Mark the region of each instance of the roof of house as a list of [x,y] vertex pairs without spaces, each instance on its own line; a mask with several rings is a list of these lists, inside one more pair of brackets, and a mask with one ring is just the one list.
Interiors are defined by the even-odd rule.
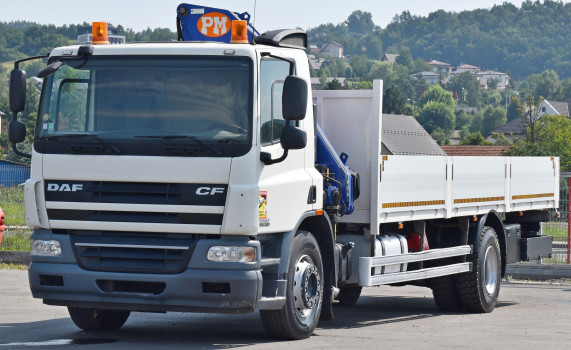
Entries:
[[393,63],[395,62],[397,57],[399,57],[399,54],[384,54],[382,58],[383,61],[387,61],[388,62]]
[[560,115],[569,117],[569,107],[567,102],[551,101],[544,100],[545,103],[549,104],[552,108],[554,110]]
[[467,64],[463,64],[461,65],[460,66],[456,68],[459,69],[480,69],[480,67],[475,66]]
[[440,148],[449,156],[501,156],[503,151],[507,147],[503,146],[475,145],[444,145]]
[[326,47],[330,45],[334,45],[342,48],[343,46],[343,45],[334,41],[330,41],[328,42],[322,46],[322,50],[326,48]]
[[490,134],[493,133],[514,134],[523,134],[525,130],[525,126],[521,118],[517,118],[513,120],[494,130],[492,130]]
[[382,142],[386,149],[393,155],[446,155],[436,142],[421,126],[414,117],[410,116],[387,114],[383,114],[382,119]]
[[507,73],[497,72],[499,71],[486,70],[488,71],[481,71],[476,74],[478,75],[507,75]]
[[428,62],[430,65],[445,66],[451,66],[450,64],[442,62],[435,60],[431,60]]

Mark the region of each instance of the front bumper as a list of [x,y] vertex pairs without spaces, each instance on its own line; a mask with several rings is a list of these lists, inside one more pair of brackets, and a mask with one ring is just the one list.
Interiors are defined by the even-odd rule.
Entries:
[[[247,313],[253,311],[262,292],[262,276],[259,270],[242,271],[238,270],[211,270],[189,269],[179,274],[170,275],[156,274],[135,274],[86,271],[76,265],[68,264],[33,263],[29,267],[30,287],[35,298],[42,298],[46,304],[55,305],[118,309],[155,312],[178,311],[228,313]],[[225,286],[218,289],[208,286]]]
[[[79,264],[70,235],[52,233],[50,230],[35,230],[31,239],[48,240],[57,240],[61,245],[62,255],[53,257],[32,255],[29,271],[30,288],[34,297],[43,299],[46,304],[56,305],[158,312],[177,311],[226,313],[245,313],[253,311],[262,299],[263,281],[261,264],[259,260],[251,263],[220,263],[206,260],[207,250],[214,245],[234,245],[256,247],[258,257],[260,253],[260,243],[245,237],[223,237],[197,240],[186,266],[177,273],[167,273],[155,272],[144,267],[146,261],[144,257],[132,263],[128,269],[119,269],[109,270],[85,267]],[[121,254],[132,254],[128,251]]]

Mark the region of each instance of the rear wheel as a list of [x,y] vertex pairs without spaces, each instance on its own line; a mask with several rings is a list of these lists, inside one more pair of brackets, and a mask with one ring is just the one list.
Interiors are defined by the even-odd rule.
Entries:
[[268,334],[276,338],[289,339],[302,339],[310,337],[318,322],[321,311],[323,296],[323,270],[321,254],[317,242],[310,232],[300,231],[294,239],[289,263],[287,280],[286,301],[285,306],[280,310],[260,310],[262,322]]
[[337,299],[341,305],[350,306],[351,306],[355,305],[361,295],[362,287],[342,287],[337,298]]
[[445,276],[441,277],[430,279],[430,288],[432,289],[434,300],[438,308],[443,311],[453,312],[462,310],[462,304],[461,299],[459,293],[457,289],[455,278],[454,276]]
[[124,325],[130,315],[130,311],[89,308],[73,307],[68,307],[68,311],[72,320],[76,325],[78,327],[85,330],[114,330],[118,329]]
[[496,232],[493,228],[485,226],[480,235],[478,255],[472,258],[473,266],[473,271],[468,273],[457,275],[457,286],[463,306],[466,310],[474,312],[487,313],[493,311],[498,300],[501,280],[501,256],[499,244]]

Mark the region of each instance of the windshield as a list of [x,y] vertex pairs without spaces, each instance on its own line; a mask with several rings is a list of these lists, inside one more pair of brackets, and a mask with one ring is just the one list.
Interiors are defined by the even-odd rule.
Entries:
[[174,57],[138,56],[106,57],[93,56],[85,60],[64,61],[62,67],[46,79],[40,110],[40,118],[36,132],[35,149],[43,153],[77,153],[197,156],[237,156],[245,154],[251,146],[252,114],[252,63],[248,57],[196,57],[178,56]]

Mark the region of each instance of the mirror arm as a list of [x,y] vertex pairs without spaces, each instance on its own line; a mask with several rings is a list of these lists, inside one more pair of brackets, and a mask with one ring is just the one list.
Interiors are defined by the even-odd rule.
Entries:
[[33,157],[31,155],[31,154],[26,153],[22,152],[17,149],[17,144],[13,143],[12,144],[12,149],[14,153],[22,157],[29,158]]
[[288,149],[284,149],[284,152],[280,158],[274,159],[271,158],[271,154],[267,152],[261,152],[260,155],[260,161],[261,161],[266,165],[270,165],[282,162],[283,161],[287,158],[288,154]]

